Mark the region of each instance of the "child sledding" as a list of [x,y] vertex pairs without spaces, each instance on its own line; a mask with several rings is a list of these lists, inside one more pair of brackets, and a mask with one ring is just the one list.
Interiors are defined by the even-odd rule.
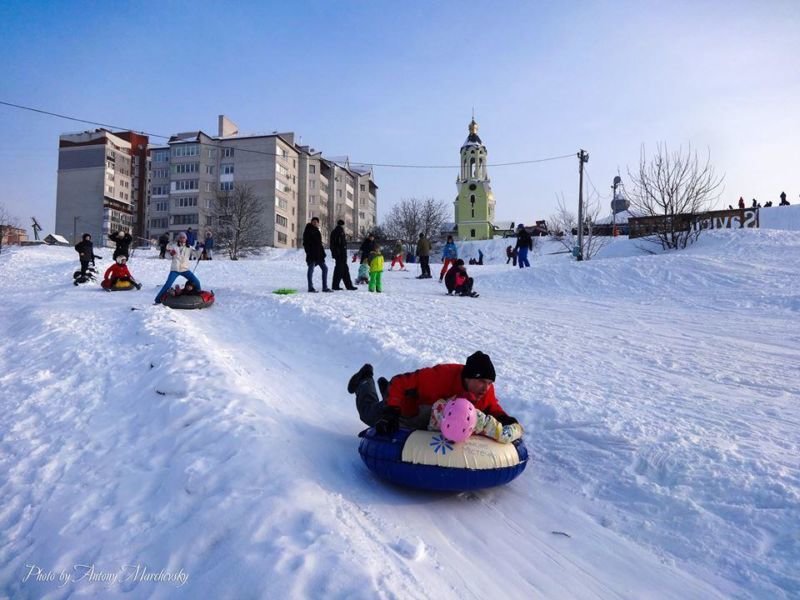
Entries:
[[466,268],[462,259],[457,259],[451,268],[447,272],[444,279],[448,295],[456,295],[463,296],[476,297],[480,295],[473,290],[473,278],[468,276]]
[[106,271],[101,286],[107,292],[134,289],[132,288],[141,289],[141,284],[134,279],[127,266],[127,258],[123,253],[116,257],[115,261]]

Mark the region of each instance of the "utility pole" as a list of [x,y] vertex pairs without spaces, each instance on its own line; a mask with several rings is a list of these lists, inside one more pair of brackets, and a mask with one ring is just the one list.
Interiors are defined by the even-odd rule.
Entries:
[[73,219],[73,240],[76,244],[77,242],[77,221],[81,218],[76,215]]
[[583,260],[583,179],[584,163],[588,162],[589,156],[585,150],[581,149],[577,155],[579,159],[579,196],[578,219],[578,234],[577,245],[573,252],[578,262]]

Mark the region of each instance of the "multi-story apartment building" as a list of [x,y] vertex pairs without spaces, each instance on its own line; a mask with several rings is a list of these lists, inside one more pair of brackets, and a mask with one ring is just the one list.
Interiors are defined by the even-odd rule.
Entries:
[[56,233],[77,242],[82,233],[91,233],[96,245],[104,245],[113,231],[122,230],[130,232],[136,239],[144,236],[148,165],[148,137],[131,131],[113,133],[105,129],[88,131],[60,136],[57,184],[56,213]]
[[377,205],[376,203],[378,186],[374,182],[372,169],[364,167],[350,167],[356,176],[355,195],[354,226],[354,231],[358,237],[363,237],[377,225]]

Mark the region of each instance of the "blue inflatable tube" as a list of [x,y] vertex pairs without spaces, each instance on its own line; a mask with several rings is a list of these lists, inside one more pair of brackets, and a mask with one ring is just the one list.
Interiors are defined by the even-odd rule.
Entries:
[[403,486],[426,490],[459,492],[481,489],[509,483],[523,472],[528,462],[528,452],[521,439],[509,444],[501,444],[483,436],[474,435],[464,442],[457,444],[446,440],[439,431],[412,430],[402,429],[390,436],[378,435],[372,427],[360,433],[359,453],[366,466],[379,477],[390,482]]

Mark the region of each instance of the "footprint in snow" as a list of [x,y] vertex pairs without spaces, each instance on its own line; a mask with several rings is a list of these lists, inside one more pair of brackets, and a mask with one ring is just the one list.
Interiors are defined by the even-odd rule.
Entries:
[[418,538],[413,538],[411,539],[400,539],[392,545],[392,549],[401,556],[409,560],[418,561],[424,558],[426,553],[425,544]]

